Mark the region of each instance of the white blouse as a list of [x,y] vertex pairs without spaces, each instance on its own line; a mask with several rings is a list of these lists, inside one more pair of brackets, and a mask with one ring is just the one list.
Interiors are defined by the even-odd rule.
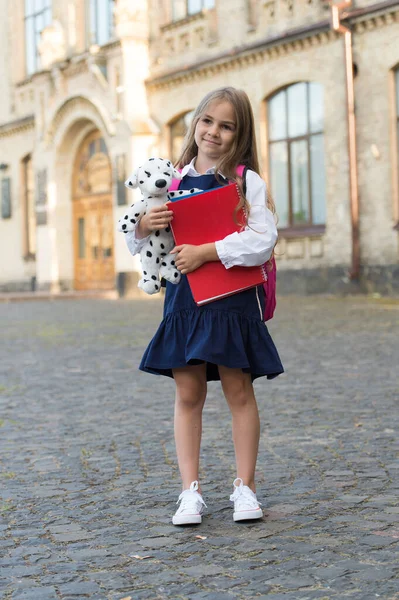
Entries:
[[[250,266],[261,265],[269,259],[277,239],[277,230],[272,212],[266,207],[267,189],[266,184],[258,174],[248,169],[246,175],[246,198],[250,206],[250,211],[247,224],[242,231],[233,233],[220,240],[215,242],[216,249],[219,259],[227,269],[236,266]],[[130,254],[134,255],[140,252],[142,246],[148,238],[137,239],[134,231],[124,234]],[[182,178],[186,175],[194,177],[201,176],[194,168],[194,160],[182,169]],[[215,168],[207,169],[206,174],[215,174]]]

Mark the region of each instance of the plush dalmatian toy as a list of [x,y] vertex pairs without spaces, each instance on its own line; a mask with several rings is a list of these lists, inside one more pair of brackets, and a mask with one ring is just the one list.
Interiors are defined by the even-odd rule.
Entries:
[[[173,166],[170,160],[159,158],[150,158],[143,165],[139,166],[131,176],[125,182],[126,187],[133,189],[138,187],[142,193],[142,199],[131,206],[128,211],[118,222],[118,231],[126,233],[134,230],[139,220],[154,206],[160,206],[168,202],[172,197],[181,196],[200,191],[195,188],[187,192],[183,191],[172,192],[168,193],[168,189],[171,185],[173,179],[181,179],[181,175]],[[149,294],[155,294],[161,290],[160,277],[176,284],[180,281],[181,275],[175,265],[175,255],[169,252],[175,246],[170,226],[166,228],[154,231],[149,235],[140,252],[141,263],[144,276],[138,281],[138,287]]]

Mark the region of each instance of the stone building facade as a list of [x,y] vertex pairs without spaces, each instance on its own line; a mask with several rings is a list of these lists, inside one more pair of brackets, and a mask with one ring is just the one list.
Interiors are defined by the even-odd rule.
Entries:
[[[0,109],[1,249],[0,290],[118,289],[122,294],[135,287],[138,264],[126,250],[122,234],[116,233],[116,221],[134,195],[122,185],[127,174],[150,154],[176,158],[192,110],[208,90],[229,84],[247,90],[256,118],[261,167],[277,204],[279,235],[277,251],[280,290],[298,292],[360,290],[394,294],[399,288],[398,246],[399,200],[399,5],[395,0],[342,2],[334,30],[329,3],[322,0],[73,0],[0,1],[0,8],[7,17],[0,22]],[[353,75],[356,135],[351,137],[348,125],[348,95]],[[348,68],[348,40],[350,39],[352,70]]]

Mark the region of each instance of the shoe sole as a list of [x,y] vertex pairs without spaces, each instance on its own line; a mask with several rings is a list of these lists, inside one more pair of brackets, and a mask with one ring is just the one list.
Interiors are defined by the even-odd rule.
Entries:
[[173,516],[172,521],[173,525],[191,525],[200,524],[202,521],[202,516],[200,515],[182,515],[180,516]]
[[234,512],[233,515],[233,519],[235,522],[239,521],[243,521],[259,519],[263,517],[263,512],[261,508],[250,511],[242,511]]

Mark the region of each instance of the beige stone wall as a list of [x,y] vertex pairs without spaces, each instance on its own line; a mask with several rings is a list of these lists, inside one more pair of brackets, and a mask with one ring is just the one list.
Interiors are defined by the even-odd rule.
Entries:
[[[13,215],[11,219],[0,221],[0,248],[7,248],[7,264],[1,264],[0,285],[29,280],[36,275],[39,288],[58,289],[60,283],[67,286],[72,284],[74,274],[72,228],[72,167],[79,143],[88,132],[99,129],[106,143],[112,166],[117,155],[125,154],[127,158],[127,173],[145,157],[154,152],[158,131],[156,123],[149,118],[144,80],[148,77],[148,38],[146,5],[138,0],[116,0],[115,5],[115,38],[102,48],[90,46],[86,33],[87,4],[82,0],[63,1],[54,0],[52,4],[53,22],[49,30],[43,32],[43,70],[27,77],[25,71],[23,2],[19,0],[13,4],[0,0],[0,8],[8,9],[8,19],[0,23],[1,44],[0,83],[2,88],[0,130],[0,159],[11,164],[7,174],[12,180]],[[47,224],[38,227],[36,261],[25,263],[22,254],[20,200],[22,183],[19,172],[21,157],[32,152],[35,178],[38,170],[47,169]],[[122,236],[115,232],[115,267],[118,272],[138,269],[137,261],[130,256]],[[29,115],[35,115],[29,131],[23,130],[10,136],[7,129],[1,130],[1,124],[24,120]],[[116,206],[116,182],[113,183],[115,205],[113,218],[116,223],[125,208]],[[105,64],[107,68],[107,77],[102,76],[101,67]]]
[[[112,164],[118,154],[126,154],[128,173],[149,155],[169,155],[169,123],[186,111],[193,109],[208,90],[226,85],[244,88],[250,96],[256,119],[259,151],[266,180],[268,176],[266,101],[277,89],[299,81],[315,81],[323,85],[325,109],[325,149],[327,192],[327,218],[325,235],[280,238],[278,256],[281,269],[297,270],[338,266],[348,268],[352,259],[344,56],[343,38],[328,29],[329,10],[325,2],[312,0],[216,0],[215,8],[175,23],[171,22],[168,3],[157,0],[115,0],[116,39],[101,49],[90,47],[86,34],[86,6],[84,0],[53,0],[53,29],[47,37],[45,53],[46,69],[27,78],[25,73],[23,2],[0,0],[0,12],[8,17],[0,21],[0,162],[10,163],[9,175],[12,179],[13,216],[8,220],[0,220],[0,249],[2,255],[0,285],[9,281],[29,281],[35,274],[40,285],[57,287],[57,281],[73,282],[72,206],[71,173],[76,150],[84,134],[97,127],[106,141]],[[361,260],[363,265],[395,265],[398,261],[398,233],[392,229],[399,216],[399,186],[397,140],[394,134],[392,71],[399,62],[399,11],[384,11],[357,17],[354,23],[354,58],[358,71],[355,81],[360,205]],[[23,259],[20,162],[28,152],[32,152],[35,171],[45,166],[48,170],[49,225],[37,229],[37,261],[28,263]],[[115,234],[115,272],[135,271],[139,265],[129,255],[122,236]],[[22,122],[31,114],[35,117],[30,126],[8,132],[7,123]],[[350,10],[363,9],[374,5],[374,0],[357,0]],[[125,209],[114,205],[115,222]],[[107,64],[107,80],[103,79],[99,66]]]
[[[348,155],[346,137],[345,102],[345,81],[342,67],[343,55],[342,41],[333,34],[321,36],[308,46],[287,52],[268,54],[253,61],[239,63],[230,68],[221,69],[219,74],[205,73],[202,79],[185,80],[151,90],[150,99],[152,114],[166,127],[177,115],[195,107],[206,92],[220,86],[231,85],[245,89],[250,96],[257,125],[258,150],[262,158],[263,173],[268,179],[267,147],[265,140],[264,103],[269,96],[282,87],[298,81],[316,81],[324,86],[325,108],[325,150],[327,181],[327,219],[326,234],[322,237],[281,240],[279,250],[279,260],[285,267],[298,269],[317,267],[321,265],[350,265],[350,227],[348,181]],[[164,144],[163,152],[169,152]]]
[[6,172],[0,172],[0,181],[4,175],[11,178],[11,195],[12,215],[10,219],[0,219],[0,281],[23,281],[30,282],[31,277],[35,276],[35,263],[24,260],[24,219],[23,192],[21,184],[21,162],[28,154],[33,152],[34,146],[34,130],[32,126],[12,133],[6,136],[0,135],[0,162],[6,162],[9,166]]
[[158,2],[151,0],[149,4],[151,42],[150,49],[152,73],[155,75],[166,70],[188,65],[204,60],[209,60],[221,53],[245,46],[258,43],[266,38],[277,36],[281,33],[324,21],[329,18],[329,6],[320,1],[296,0],[234,0],[228,1],[216,0],[215,9],[206,11],[201,14],[193,15],[182,21],[173,23],[167,9],[160,10]]
[[354,60],[358,67],[358,74],[355,81],[359,180],[359,188],[361,223],[361,253],[362,261],[371,265],[396,263],[398,259],[398,233],[393,230],[394,223],[394,209],[393,202],[398,203],[398,199],[395,193],[392,176],[398,161],[398,154],[396,148],[392,148],[392,139],[393,133],[391,114],[395,100],[390,86],[393,68],[399,65],[399,21],[376,19],[366,24],[360,23],[356,28],[354,36]]
[[[349,181],[349,162],[347,128],[345,63],[343,38],[323,27],[321,33],[299,35],[291,43],[281,40],[266,49],[260,45],[255,49],[240,53],[243,44],[253,44],[267,37],[275,37],[279,32],[322,22],[329,18],[329,12],[322,3],[294,1],[290,2],[247,2],[243,0],[218,2],[214,19],[218,24],[218,39],[211,44],[205,41],[202,48],[196,51],[194,43],[183,52],[166,53],[161,64],[152,71],[153,79],[148,86],[151,112],[161,124],[164,132],[162,151],[168,153],[167,136],[168,123],[185,111],[192,110],[207,91],[223,85],[232,85],[246,90],[252,102],[257,123],[258,142],[266,180],[268,174],[265,112],[263,108],[266,99],[280,88],[298,81],[315,81],[323,85],[325,107],[325,149],[327,196],[326,233],[320,236],[279,239],[279,260],[283,268],[298,269],[337,265],[350,267],[352,250]],[[390,71],[399,61],[399,14],[384,16],[378,14],[359,18],[354,28],[354,59],[359,71],[355,81],[359,180],[361,211],[360,233],[362,262],[369,265],[396,264],[398,259],[398,234],[392,229],[395,197],[393,170],[398,159],[390,130],[393,97],[388,85]],[[193,28],[206,19],[206,15],[167,26],[160,30],[162,36],[174,35],[175,39],[190,28],[189,40],[194,41]],[[249,33],[246,24],[252,15],[258,17]],[[375,3],[364,2],[353,4],[352,9],[365,7]]]

